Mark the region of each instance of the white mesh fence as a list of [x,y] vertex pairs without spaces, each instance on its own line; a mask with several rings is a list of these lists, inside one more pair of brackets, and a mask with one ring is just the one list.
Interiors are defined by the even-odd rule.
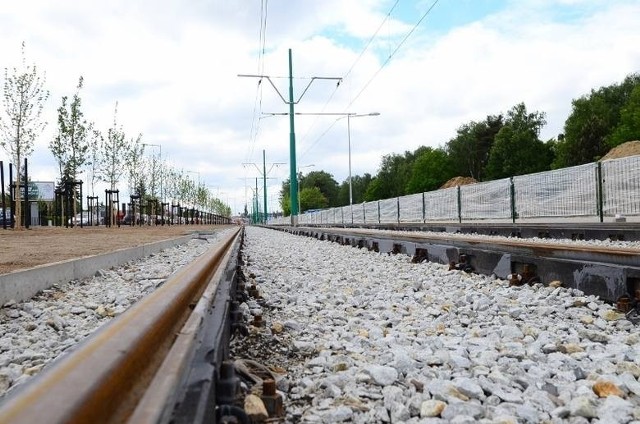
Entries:
[[338,215],[340,220],[339,219],[339,223],[344,224],[351,224],[352,222],[352,206],[345,206],[339,209],[340,211]]
[[364,205],[366,204],[354,204],[353,207],[352,211],[353,217],[353,223],[364,223],[364,219],[365,215],[364,212],[365,208]]
[[596,164],[592,163],[584,165],[534,174],[513,177],[515,194],[515,202],[517,217],[521,218],[582,216],[597,215]]
[[423,196],[422,192],[417,194],[403,196],[398,198],[400,207],[399,208],[400,217],[399,220],[401,222],[423,222]]
[[425,220],[458,220],[458,208],[457,187],[449,188],[425,193]]
[[398,198],[392,198],[390,199],[379,200],[380,218],[380,223],[398,223]]
[[511,217],[511,209],[510,178],[488,182],[466,185],[460,187],[460,191],[461,213],[462,219],[502,219]]
[[[493,181],[445,189],[330,209],[300,215],[297,221],[301,224],[329,224],[419,222],[433,220],[458,221],[458,201],[462,220],[485,219],[511,219],[511,183],[509,178]],[[579,166],[534,174],[513,177],[514,198],[517,218],[598,216],[599,206],[598,192],[599,188],[597,162]],[[625,158],[603,161],[601,166],[603,214],[610,217],[619,214],[627,216],[640,215],[640,155]],[[289,216],[270,220],[275,224],[289,225]]]
[[[375,201],[373,202],[367,202],[363,204],[364,210],[364,220],[357,222],[374,223],[380,223],[379,216],[379,201]],[[355,217],[354,220],[355,223]]]
[[610,216],[614,216],[618,214],[629,216],[630,215],[640,215],[640,156],[632,156],[625,158],[603,161],[602,166],[603,192],[603,210],[605,215]]
[[325,210],[323,210],[319,211],[318,216],[319,220],[318,224],[324,224],[328,223],[329,210],[327,209]]

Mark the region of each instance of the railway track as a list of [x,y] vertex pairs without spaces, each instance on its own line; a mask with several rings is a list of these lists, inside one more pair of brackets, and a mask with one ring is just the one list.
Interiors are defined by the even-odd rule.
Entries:
[[69,353],[50,364],[34,379],[17,388],[0,404],[0,422],[14,423],[115,422],[155,423],[160,422],[216,422],[216,400],[233,398],[233,375],[227,375],[228,382],[219,378],[224,371],[223,360],[227,356],[231,329],[230,317],[244,230],[240,229],[231,232],[199,258],[173,275],[159,288],[103,327]]
[[[593,294],[610,302],[627,302],[640,299],[640,249],[608,246],[588,246],[558,241],[533,242],[524,238],[500,238],[478,235],[453,234],[445,232],[435,233],[423,233],[419,231],[382,231],[378,229],[323,227],[277,227],[285,231],[385,253],[403,253],[411,256],[417,261],[427,260],[447,264],[451,267],[512,280],[515,285],[536,282],[561,284],[566,287],[579,289],[588,294]],[[616,232],[623,240],[626,234],[616,226]],[[532,234],[540,231],[538,226],[529,230]],[[494,231],[486,228],[481,234]],[[613,231],[611,227],[604,231]],[[585,235],[584,229],[580,234]]]

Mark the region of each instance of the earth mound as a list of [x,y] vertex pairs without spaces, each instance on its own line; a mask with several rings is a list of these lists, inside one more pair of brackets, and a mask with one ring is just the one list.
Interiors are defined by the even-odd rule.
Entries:
[[615,147],[608,152],[601,160],[616,159],[631,156],[640,155],[640,141],[632,141],[626,142]]
[[459,176],[452,178],[445,183],[440,187],[442,189],[465,185],[477,183],[475,179],[471,177],[466,177]]

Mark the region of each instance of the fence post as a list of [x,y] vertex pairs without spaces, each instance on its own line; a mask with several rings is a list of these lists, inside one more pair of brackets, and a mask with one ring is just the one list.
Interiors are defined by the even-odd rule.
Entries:
[[459,185],[457,187],[457,199],[458,219],[460,224],[462,220],[462,216],[461,211],[462,211],[461,204],[461,189]]
[[602,168],[602,163],[598,160],[596,169],[597,187],[597,191],[596,195],[597,201],[597,208],[599,215],[600,222],[602,223],[604,215],[603,209],[604,205],[603,192]]
[[513,180],[513,177],[510,177],[510,201],[511,211],[512,223],[514,223],[515,225],[516,215],[515,192],[515,188]]
[[378,223],[381,223],[381,217],[380,206],[380,202],[378,199],[377,203],[378,217]]
[[425,194],[426,193],[422,192],[422,222],[425,223],[426,221],[426,213],[425,198]]
[[399,197],[397,197],[397,222],[399,225],[400,221],[400,206]]

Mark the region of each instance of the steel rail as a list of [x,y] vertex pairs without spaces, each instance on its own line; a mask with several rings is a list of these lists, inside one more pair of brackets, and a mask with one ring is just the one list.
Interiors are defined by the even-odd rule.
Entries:
[[212,288],[207,289],[207,285],[215,276],[240,234],[239,229],[230,233],[196,260],[173,275],[159,288],[103,327],[65,356],[54,362],[32,381],[17,389],[6,400],[0,408],[0,422],[13,423],[93,423],[126,422],[143,396],[184,323],[194,324],[189,319],[191,308],[204,291],[210,296]]
[[566,287],[579,289],[588,294],[596,295],[607,301],[616,302],[626,296],[640,300],[640,249],[599,246],[588,246],[561,242],[537,243],[515,238],[507,240],[489,236],[466,236],[462,234],[422,234],[418,231],[398,232],[357,228],[313,227],[279,227],[278,229],[296,234],[334,241],[342,244],[366,248],[380,252],[403,253],[412,256],[418,261],[426,260],[446,264],[453,268],[467,270],[487,275],[494,275],[506,279],[516,277],[529,281],[538,281],[547,284],[557,280]]

